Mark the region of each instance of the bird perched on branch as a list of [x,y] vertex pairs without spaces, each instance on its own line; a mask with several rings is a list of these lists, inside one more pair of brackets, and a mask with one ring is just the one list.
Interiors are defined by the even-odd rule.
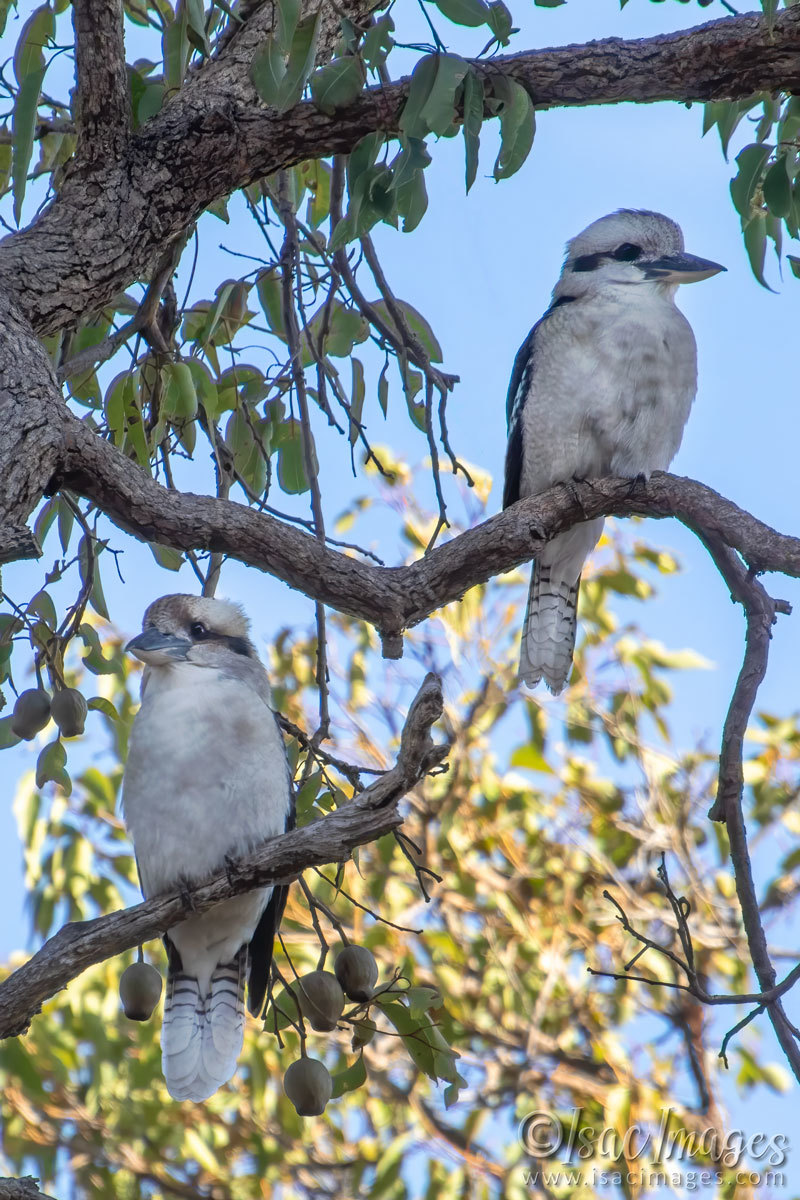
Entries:
[[[216,599],[172,594],[156,600],[145,612],[142,632],[125,648],[145,664],[141,708],[134,720],[123,784],[123,811],[134,844],[143,893],[147,897],[195,884],[294,825],[294,798],[283,739],[272,706],[268,676],[249,637],[249,622],[238,605]],[[250,1011],[257,1015],[264,1005],[275,935],[285,906],[287,887],[257,889],[225,901],[172,927],[164,938],[169,958],[162,1036],[162,1063],[167,1086],[174,1099],[202,1101],[233,1076],[243,1042],[245,980]]]
[[[622,210],[598,219],[568,243],[566,258],[548,310],[533,328],[516,356],[507,398],[508,442],[505,471],[504,507],[558,483],[607,475],[639,477],[667,468],[678,449],[696,390],[696,344],[690,325],[674,303],[678,285],[708,278],[726,268],[685,253],[682,231],[674,221],[656,212]],[[521,644],[520,677],[531,688],[542,679],[555,694],[563,689],[570,671],[575,640],[578,587],[584,562],[602,534],[602,517],[577,525],[551,539],[534,562]]]

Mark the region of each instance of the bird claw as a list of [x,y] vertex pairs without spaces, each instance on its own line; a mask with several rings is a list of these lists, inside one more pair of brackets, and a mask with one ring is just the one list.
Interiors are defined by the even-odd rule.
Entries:
[[188,878],[183,877],[178,880],[178,888],[182,903],[185,910],[193,913],[197,911],[190,888],[195,885]]
[[577,485],[586,485],[588,481],[576,475],[564,482],[573,501],[578,507],[583,515],[586,516],[585,508]]
[[228,884],[233,887],[241,877],[237,859],[231,855],[226,853],[223,862]]
[[645,487],[648,481],[648,477],[644,472],[640,472],[630,478],[628,490],[628,496],[633,497],[640,488]]

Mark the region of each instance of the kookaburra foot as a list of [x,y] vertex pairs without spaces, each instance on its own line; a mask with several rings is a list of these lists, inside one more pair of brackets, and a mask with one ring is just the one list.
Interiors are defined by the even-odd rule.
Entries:
[[224,857],[224,868],[229,885],[232,887],[242,878],[237,858],[231,855],[226,853]]
[[648,476],[641,472],[631,477],[629,481],[628,496],[632,497],[641,489],[647,486]]
[[197,911],[193,898],[191,890],[193,883],[185,877],[178,880],[178,887],[184,909],[193,913]]

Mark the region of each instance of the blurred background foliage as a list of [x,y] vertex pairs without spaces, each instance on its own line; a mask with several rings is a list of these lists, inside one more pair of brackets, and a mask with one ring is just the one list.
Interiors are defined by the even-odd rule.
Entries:
[[[663,646],[619,614],[621,601],[647,602],[678,564],[630,524],[609,524],[581,588],[581,639],[564,708],[514,691],[523,572],[475,589],[406,638],[407,675],[388,682],[372,628],[318,608],[316,630],[288,621],[270,652],[277,709],[308,735],[331,715],[330,754],[364,768],[361,776],[314,757],[287,732],[303,823],[350,797],[357,780],[392,763],[402,718],[422,668],[444,676],[451,766],[409,797],[404,834],[364,847],[339,871],[311,872],[292,889],[276,964],[283,981],[330,960],[344,938],[369,946],[380,962],[382,995],[367,1011],[350,1009],[334,1035],[309,1034],[309,1048],[333,1070],[337,1093],[322,1119],[299,1119],[279,1085],[300,1044],[297,1030],[250,1022],[242,1066],[232,1085],[202,1106],[174,1105],[161,1080],[157,1020],[138,1027],[121,1016],[116,987],[130,954],[87,971],[47,1004],[24,1037],[0,1043],[2,1151],[8,1173],[33,1173],[57,1195],[248,1200],[252,1197],[508,1197],[595,1192],[594,1168],[625,1170],[624,1133],[672,1109],[672,1130],[728,1132],[716,1054],[729,1024],[675,990],[587,974],[621,971],[637,949],[603,892],[610,892],[635,926],[669,949],[677,945],[674,917],[656,873],[664,855],[673,887],[690,898],[695,955],[710,992],[753,991],[723,828],[705,821],[715,782],[716,746],[672,743],[671,679],[704,663],[694,651]],[[168,487],[214,492],[297,523],[351,553],[376,557],[383,529],[397,530],[409,559],[443,535],[483,520],[492,480],[480,466],[460,462],[447,434],[446,403],[454,384],[420,297],[396,296],[369,234],[382,221],[412,232],[426,213],[425,173],[439,137],[462,136],[468,189],[478,168],[482,121],[496,115],[501,132],[492,174],[503,180],[523,163],[535,136],[532,104],[519,84],[475,69],[449,47],[485,61],[516,42],[512,15],[502,0],[443,0],[423,5],[425,40],[406,30],[411,6],[391,5],[362,28],[344,20],[332,62],[315,62],[316,24],[282,0],[277,31],[255,61],[252,80],[267,103],[286,109],[305,93],[325,112],[351,101],[365,85],[415,71],[401,138],[366,137],[347,159],[307,162],[217,203],[153,274],[47,345],[73,411]],[[0,684],[8,697],[32,684],[80,687],[91,703],[85,741],[41,734],[35,772],[21,780],[14,805],[24,852],[33,947],[60,926],[137,901],[135,862],[116,805],[138,681],[103,592],[126,538],[87,504],[63,492],[44,501],[35,520],[46,566],[33,594],[15,594],[6,573],[0,627]],[[75,145],[70,4],[57,0],[37,8],[0,4],[11,61],[0,78],[7,109],[0,133],[0,181],[7,228],[26,223],[56,192]],[[753,140],[738,153],[731,191],[753,272],[763,284],[766,249],[798,234],[798,98],[764,96],[705,106],[705,130],[718,129],[725,154],[737,124],[750,122]],[[749,743],[746,776],[767,913],[779,931],[793,910],[800,860],[783,835],[798,833],[798,718],[761,713]],[[151,120],[236,21],[224,3],[125,0],[134,124]],[[526,1113],[549,1108],[569,1122],[576,1107],[588,1125],[616,1130],[618,1143],[577,1164],[583,1176],[566,1186],[537,1184],[517,1131]],[[727,1050],[740,1087],[786,1088],[786,1072],[748,1029]],[[152,543],[163,593],[187,561],[198,587],[212,594],[225,567],[218,555],[185,555]],[[416,433],[415,453],[396,453],[368,433],[396,420]],[[321,479],[352,472],[351,499],[332,521]],[[649,952],[636,968],[659,985],[677,982],[668,959]],[[222,230],[231,267],[208,288],[205,270]],[[721,1170],[720,1196],[745,1193],[709,1148],[692,1161]],[[522,741],[506,731],[510,705],[523,705],[529,726]],[[0,718],[0,749],[16,744],[8,709]],[[359,1048],[358,1021],[374,1021],[376,1037]],[[330,673],[329,699],[320,702],[320,682]],[[163,968],[160,946],[146,953]]]

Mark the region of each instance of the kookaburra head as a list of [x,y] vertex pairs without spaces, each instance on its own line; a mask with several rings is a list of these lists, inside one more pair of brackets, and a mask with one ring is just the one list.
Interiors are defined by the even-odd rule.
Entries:
[[177,594],[161,597],[150,605],[143,616],[143,631],[129,642],[125,649],[149,667],[169,667],[181,663],[189,663],[195,666],[218,668],[228,655],[243,656],[257,661],[258,657],[249,635],[249,623],[241,608],[232,602],[204,597]]
[[718,264],[685,252],[683,235],[679,224],[659,213],[633,210],[620,210],[596,220],[569,242],[562,272],[553,294],[554,299],[567,295],[575,298],[588,297],[595,293],[626,290],[631,303],[636,303],[636,293],[643,286],[673,293],[678,285],[706,279],[726,269]]

